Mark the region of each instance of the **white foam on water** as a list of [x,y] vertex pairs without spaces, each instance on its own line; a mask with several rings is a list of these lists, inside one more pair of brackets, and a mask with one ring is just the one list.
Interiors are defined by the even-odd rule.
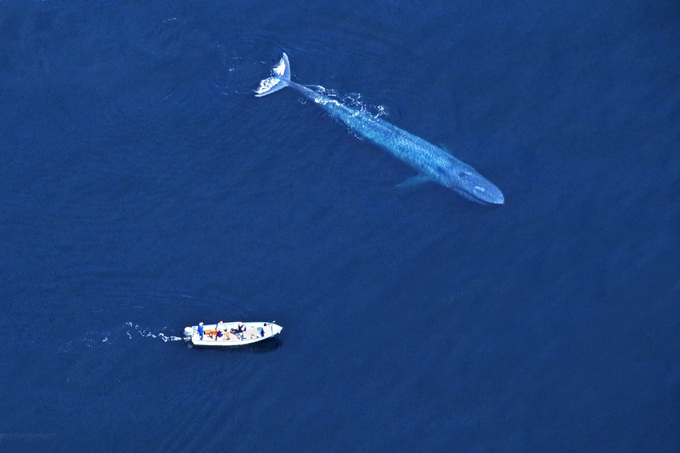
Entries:
[[126,332],[129,339],[132,340],[135,334],[146,338],[160,339],[164,342],[175,341],[181,341],[182,337],[172,335],[168,335],[162,332],[156,333],[147,328],[143,328],[137,324],[133,324],[132,322],[126,322],[126,326],[132,328],[132,332],[128,329]]

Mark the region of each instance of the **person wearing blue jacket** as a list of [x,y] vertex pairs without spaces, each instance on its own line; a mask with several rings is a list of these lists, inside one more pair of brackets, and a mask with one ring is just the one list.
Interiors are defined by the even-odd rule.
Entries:
[[199,322],[198,329],[198,333],[200,337],[200,340],[203,340],[204,333],[203,322]]

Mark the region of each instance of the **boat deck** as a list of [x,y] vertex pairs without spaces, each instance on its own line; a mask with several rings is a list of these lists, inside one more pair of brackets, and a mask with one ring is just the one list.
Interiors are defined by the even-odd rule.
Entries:
[[[203,326],[204,332],[202,340],[198,332],[198,326],[185,327],[185,340],[197,346],[215,347],[234,346],[249,344],[270,338],[281,332],[282,327],[273,323],[265,322],[249,322],[245,323],[233,322],[221,324],[219,329],[222,335],[218,335],[218,325],[214,324]],[[239,325],[243,329],[239,332]]]

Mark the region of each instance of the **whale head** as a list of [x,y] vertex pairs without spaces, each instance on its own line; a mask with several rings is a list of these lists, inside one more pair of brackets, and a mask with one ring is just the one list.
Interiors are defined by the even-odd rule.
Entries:
[[504,196],[500,189],[488,180],[472,169],[460,169],[452,175],[449,187],[457,192],[464,197],[472,201],[483,204],[501,205],[504,204]]

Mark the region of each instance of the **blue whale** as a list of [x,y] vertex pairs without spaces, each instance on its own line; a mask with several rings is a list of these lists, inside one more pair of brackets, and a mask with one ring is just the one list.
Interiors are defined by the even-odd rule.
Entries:
[[322,108],[335,119],[343,123],[353,131],[379,146],[418,171],[418,175],[400,185],[404,186],[430,181],[438,183],[475,202],[485,204],[500,205],[504,203],[504,196],[496,186],[477,172],[474,168],[457,159],[444,150],[367,112],[353,109],[306,86],[291,81],[289,57],[284,53],[280,61],[273,69],[272,76],[261,81],[259,86],[255,91],[255,96],[262,97],[286,87],[291,87]]

